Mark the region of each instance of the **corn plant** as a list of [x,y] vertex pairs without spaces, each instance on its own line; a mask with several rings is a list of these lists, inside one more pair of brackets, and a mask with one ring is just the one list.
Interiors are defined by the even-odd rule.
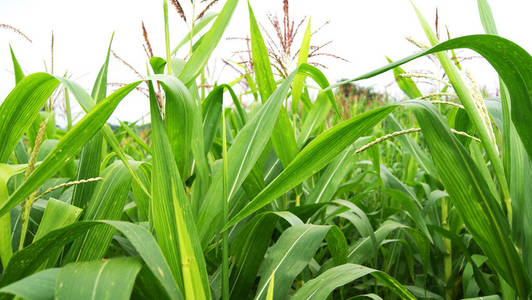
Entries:
[[[226,0],[219,14],[204,14],[216,1],[204,4],[201,13],[195,13],[200,4],[192,1],[192,16],[175,0],[171,2],[190,29],[172,51],[168,4],[163,0],[165,42],[164,56],[156,56],[143,29],[149,62],[141,80],[124,85],[110,94],[107,76],[113,38],[90,93],[71,79],[46,73],[24,74],[13,49],[12,58],[16,84],[0,107],[0,297],[30,299],[350,299],[455,299],[459,298],[522,299],[530,298],[532,266],[529,169],[532,152],[532,136],[526,122],[532,111],[532,56],[516,44],[499,36],[487,0],[478,0],[480,19],[487,33],[440,41],[420,12],[413,6],[431,46],[418,53],[352,79],[332,84],[318,67],[308,64],[311,26],[309,22],[296,64],[281,81],[276,81],[267,48],[252,7],[248,4],[253,75],[247,78],[256,101],[246,107],[229,84],[218,84],[206,91],[202,72],[230,21],[239,0]],[[500,75],[501,99],[484,98],[472,78],[460,72],[453,49],[470,48],[485,58]],[[396,82],[409,100],[393,101],[385,97],[344,99],[348,85],[389,71],[394,71]],[[446,73],[443,90],[423,96],[414,79],[400,65],[427,55],[435,55]],[[139,88],[146,92],[150,107],[150,124],[122,123],[115,127],[106,123],[113,112],[131,91]],[[59,88],[81,105],[86,115],[65,130],[55,126],[52,111],[40,111]],[[175,55],[190,42],[186,61]],[[317,94],[308,93],[313,86],[319,86]],[[229,96],[232,104],[224,106],[225,96]]]

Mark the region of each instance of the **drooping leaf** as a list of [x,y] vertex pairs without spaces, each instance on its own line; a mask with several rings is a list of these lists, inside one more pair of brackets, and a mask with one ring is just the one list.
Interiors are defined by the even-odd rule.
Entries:
[[160,283],[170,299],[183,299],[182,294],[175,282],[171,271],[162,254],[156,241],[149,231],[141,226],[127,222],[115,221],[83,221],[52,231],[37,241],[18,252],[13,256],[8,265],[4,270],[3,276],[0,280],[0,288],[12,283],[32,274],[36,270],[48,259],[50,254],[54,253],[83,234],[89,229],[102,224],[107,224],[113,226],[125,236],[131,243],[154,276]]

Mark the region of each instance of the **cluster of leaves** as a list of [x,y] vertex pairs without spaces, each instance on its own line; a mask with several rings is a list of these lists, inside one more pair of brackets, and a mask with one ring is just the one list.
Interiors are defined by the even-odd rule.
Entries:
[[[194,40],[187,61],[172,57],[167,33],[167,59],[152,56],[146,80],[128,84],[108,95],[106,87],[110,48],[90,94],[70,79],[43,73],[25,76],[13,53],[13,61],[17,84],[0,106],[0,298],[20,297],[26,299],[249,299],[402,298],[452,299],[484,296],[529,299],[532,269],[529,166],[532,153],[532,134],[525,121],[532,113],[532,56],[517,45],[497,35],[487,1],[479,0],[480,15],[488,35],[474,35],[439,42],[419,12],[419,19],[433,47],[333,87],[319,69],[307,63],[310,28],[299,53],[298,65],[279,83],[274,78],[268,52],[252,10],[249,6],[251,51],[255,78],[248,78],[258,101],[245,110],[229,84],[215,86],[205,97],[196,82],[231,18],[238,0],[227,0],[217,17],[208,16],[209,31],[199,37],[193,27],[187,38]],[[459,103],[438,102],[437,107],[424,99],[412,79],[404,76],[400,64],[434,53],[446,72]],[[501,99],[483,99],[464,81],[445,51],[465,47],[480,53],[501,76]],[[398,103],[375,101],[341,102],[332,89],[391,70],[395,73],[398,85],[411,100]],[[125,96],[145,82],[149,94],[151,122],[148,127],[123,123],[113,130],[106,121]],[[56,129],[52,113],[40,110],[60,85],[75,97],[87,115],[67,130]],[[315,97],[308,91],[311,79],[321,88]],[[225,94],[231,96],[232,107],[223,107]],[[164,99],[157,98],[156,86],[161,85]]]

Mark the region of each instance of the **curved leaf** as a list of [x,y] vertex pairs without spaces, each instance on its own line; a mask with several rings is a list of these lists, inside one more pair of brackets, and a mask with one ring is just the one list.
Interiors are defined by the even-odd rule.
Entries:
[[337,288],[364,276],[370,274],[380,281],[402,299],[416,299],[409,291],[392,277],[385,273],[380,271],[359,265],[353,264],[343,264],[326,271],[317,277],[307,282],[296,292],[292,298],[295,300],[304,299],[308,300],[313,299],[326,299],[333,290]]
[[289,227],[281,236],[274,246],[270,248],[261,267],[260,275],[261,277],[255,299],[265,299],[268,287],[274,280],[274,299],[281,299],[285,297],[292,282],[295,278],[311,260],[329,230],[330,226],[323,226],[306,224]]
[[447,125],[435,108],[429,103],[418,101],[411,101],[406,104],[413,109],[431,153],[442,182],[453,203],[457,208],[467,228],[472,234],[476,242],[482,249],[498,273],[514,288],[522,295],[527,295],[530,287],[529,280],[522,261],[517,252],[511,237],[508,221],[502,210],[497,199],[498,195],[493,194],[477,166],[467,151],[450,131]]
[[[99,103],[81,120],[64,135],[59,142],[43,161],[31,174],[21,186],[9,197],[7,201],[0,209],[0,216],[4,215],[12,208],[35,190],[46,180],[60,169],[66,161],[76,154],[89,139],[100,130],[122,99],[141,82],[134,82],[121,88]],[[33,87],[36,91],[41,91],[47,88],[46,91],[53,91],[52,87],[60,82],[49,74],[37,73],[38,85]],[[21,84],[27,79],[36,78],[29,75],[19,84],[27,91],[33,88]],[[24,96],[32,97],[21,92],[16,92],[17,86],[14,91],[15,97]],[[3,114],[2,109],[5,103],[0,107],[0,115]],[[2,118],[0,125],[1,130],[4,123]],[[20,117],[20,109],[16,116]],[[4,132],[0,130],[0,138]],[[27,109],[21,108],[22,112]]]
[[22,279],[6,286],[0,289],[0,293],[10,294],[28,300],[50,300],[54,299],[55,290],[54,286],[60,269],[56,268],[47,269]]
[[250,202],[235,216],[229,221],[224,230],[235,224],[259,209],[263,207],[288,191],[292,188],[324,167],[340,153],[353,143],[363,134],[374,126],[397,107],[393,105],[372,110],[337,125],[321,134],[304,148],[294,159],[291,164]]
[[172,274],[155,240],[148,230],[138,225],[130,223],[118,221],[83,221],[52,231],[37,241],[18,252],[13,256],[8,265],[4,270],[3,276],[0,280],[0,286],[2,287],[19,280],[35,272],[50,255],[82,235],[91,228],[98,225],[105,224],[113,226],[125,236],[132,244],[153,274],[159,281],[166,292],[171,299],[184,299],[176,284]]

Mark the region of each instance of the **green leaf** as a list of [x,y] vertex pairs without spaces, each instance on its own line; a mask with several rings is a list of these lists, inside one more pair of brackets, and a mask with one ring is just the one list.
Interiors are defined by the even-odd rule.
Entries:
[[[143,182],[136,173],[131,166],[129,162],[129,159],[124,152],[118,140],[115,136],[112,130],[108,124],[104,124],[102,130],[104,137],[113,150],[117,154],[128,170],[135,181],[137,185],[140,189],[146,196],[151,197],[147,190]],[[83,109],[88,112],[94,108],[96,104],[92,97],[85,92],[79,85],[72,81],[68,80],[64,78],[58,78],[65,87],[66,87],[73,93],[76,99]],[[137,82],[138,85],[141,82]]]
[[[301,47],[299,49],[298,59],[297,64],[298,66],[304,63],[307,63],[309,53],[310,43],[312,33],[311,28],[311,20],[309,16],[308,24],[304,35]],[[305,78],[305,74],[298,74],[294,80],[292,87],[292,113],[294,114],[298,111],[299,105],[299,100],[301,96],[302,91]]]
[[392,105],[372,110],[339,124],[324,132],[307,145],[294,159],[291,164],[287,166],[279,176],[278,176],[236,215],[228,223],[224,228],[224,230],[235,224],[290,190],[298,184],[318,171],[325,166],[339,154],[357,140],[363,134],[372,128],[392,111],[397,107]]
[[[86,221],[99,220],[119,220],[121,219],[126,200],[130,190],[131,177],[128,171],[120,161],[116,161],[105,169],[102,173],[103,180],[98,182],[93,195],[83,215],[82,220]],[[80,239],[74,242],[69,251],[64,261],[71,262],[88,261],[103,258],[111,242],[113,235],[115,229],[110,226],[102,225],[88,230],[86,234]]]
[[[33,242],[37,241],[50,232],[59,228],[67,226],[75,222],[78,218],[82,211],[80,208],[52,198],[47,201],[45,210],[37,231],[33,240]],[[45,265],[50,267],[55,265],[61,252],[57,251],[55,255],[50,255],[50,258]]]
[[484,57],[495,69],[508,88],[512,106],[512,120],[521,138],[530,157],[532,154],[532,131],[528,130],[527,121],[532,112],[532,91],[526,87],[532,82],[532,58],[528,52],[516,44],[506,39],[492,35],[470,35],[449,40],[441,43],[429,49],[397,61],[386,66],[365,74],[354,79],[339,83],[331,87],[338,86],[345,83],[370,78],[420,57],[434,53],[452,49],[464,48],[468,48],[475,51]]
[[[296,73],[295,72],[290,75],[262,106],[258,112],[246,124],[238,134],[228,151],[228,161],[237,163],[231,163],[228,170],[228,180],[229,185],[228,196],[229,202],[236,193],[257,162],[268,142],[272,133],[274,125],[280,109]],[[223,173],[219,171],[214,177],[213,182],[200,209],[197,222],[203,246],[209,241],[220,225],[223,201],[222,179]]]
[[[437,171],[431,159],[426,151],[422,150],[420,146],[408,135],[400,135],[394,138],[398,140],[408,153],[414,157],[418,165],[429,175],[435,178],[438,178]],[[392,114],[391,116],[387,119],[387,123],[393,131],[400,131],[404,130],[404,129]]]
[[353,147],[350,147],[341,153],[333,160],[329,164],[319,179],[314,188],[306,200],[306,203],[313,204],[321,202],[326,202],[330,201],[347,175],[354,167],[354,161],[353,157],[355,151]]
[[[0,216],[4,215],[12,208],[35,190],[47,179],[58,171],[68,159],[75,155],[90,138],[99,131],[116,107],[125,96],[137,86],[141,82],[134,82],[121,88],[99,103],[81,120],[70,130],[64,135],[54,149],[36,169],[32,173],[22,185],[12,194],[4,205],[0,209]],[[34,87],[36,91],[40,91],[42,85],[49,85],[49,91],[52,85],[55,88],[58,81],[50,75],[44,74],[36,74],[40,79],[44,78],[55,84],[51,85],[49,84],[44,84]],[[31,90],[31,87],[25,87],[22,85],[24,81],[35,77],[29,75],[18,85]],[[2,109],[6,103],[5,101],[0,108],[0,115],[2,115]],[[0,137],[5,132],[0,131]],[[3,124],[2,120],[0,126],[0,130]],[[26,99],[25,104],[29,103]],[[18,92],[14,94],[18,95]],[[20,113],[16,115],[20,116]]]
[[347,241],[345,236],[341,230],[338,226],[334,225],[330,229],[326,235],[327,247],[334,261],[335,265],[339,265],[347,263],[348,247]]
[[348,256],[348,260],[350,263],[361,264],[365,263],[367,260],[375,255],[378,248],[391,232],[400,229],[408,227],[397,222],[390,220],[385,220],[381,225],[374,233],[373,235],[365,237],[360,239],[354,244],[350,246]]
[[185,179],[189,177],[192,164],[192,152],[191,147],[194,122],[194,111],[195,105],[192,96],[184,84],[174,77],[168,76],[157,75],[152,78],[160,80],[166,95],[165,110],[165,116],[166,130],[172,151],[179,171]]
[[498,34],[497,30],[492,13],[492,11],[487,0],[477,0],[477,3],[482,24],[484,29],[487,34],[496,35]]
[[260,266],[270,242],[272,234],[279,216],[272,213],[263,213],[256,216],[246,224],[235,238],[231,245],[231,255],[234,259],[233,267],[231,272],[230,281],[230,299],[242,299],[247,298],[254,284]]
[[261,278],[258,287],[255,299],[265,299],[268,287],[273,280],[274,286],[274,299],[280,299],[285,298],[289,288],[295,278],[307,265],[313,257],[325,236],[329,230],[330,226],[323,226],[307,224],[302,224],[291,227],[284,231],[278,241],[269,250],[265,257],[259,274]]
[[18,84],[25,76],[19,63],[15,56],[15,55],[11,46],[10,44],[10,51],[13,64],[13,66],[15,77],[15,83]]
[[203,17],[195,22],[192,31],[190,31],[186,34],[185,34],[183,39],[180,41],[176,47],[171,53],[173,55],[183,46],[189,42],[191,38],[195,36],[213,20],[218,14],[219,13],[213,13],[207,12]]
[[[76,180],[81,180],[98,177],[99,175],[102,158],[102,152],[103,136],[99,131],[87,143],[83,148],[79,160]],[[110,41],[105,61],[100,70],[94,83],[91,95],[97,104],[106,97],[107,89],[107,76],[111,47],[114,33]],[[88,183],[74,186],[72,201],[73,204],[84,209],[86,206],[94,191],[96,184],[95,182],[90,182]]]
[[58,275],[61,270],[57,268],[52,269],[47,269],[27,277],[8,285],[0,289],[0,293],[10,294],[27,300],[50,300],[54,299],[55,290],[54,286]]
[[187,298],[210,298],[210,294],[205,263],[201,249],[200,242],[189,201],[185,193],[181,177],[178,170],[159,110],[153,87],[150,81],[150,103],[153,151],[152,178],[152,213],[154,227],[162,250],[178,283],[184,291]]
[[213,88],[213,89],[202,103],[204,138],[205,153],[208,153],[213,143],[221,119],[223,102],[223,94],[224,90],[229,91],[232,100],[237,110],[238,114],[243,121],[247,122],[247,118],[246,113],[242,107],[238,98],[232,88],[229,85],[223,84]]
[[180,80],[186,84],[195,79],[203,69],[207,62],[211,54],[220,40],[229,22],[239,0],[228,0],[221,11],[216,18],[210,29],[203,37],[197,49],[194,50],[178,77]]
[[[272,70],[267,49],[251,7],[248,1],[248,7],[250,22],[250,32],[253,67],[257,84],[262,102],[269,101],[272,94],[276,89],[276,84]],[[282,105],[271,139],[274,149],[283,166],[287,166],[296,155],[298,151],[295,136],[294,129],[291,124],[286,108]]]
[[292,298],[295,300],[304,299],[308,300],[313,299],[326,299],[333,290],[348,283],[370,274],[394,292],[398,296],[402,299],[416,299],[410,292],[395,279],[384,272],[354,264],[343,264],[326,271],[317,277],[307,282],[296,292]]
[[141,262],[135,258],[127,258],[117,258],[101,261],[93,261],[69,264],[59,270],[55,284],[55,299],[78,299],[82,300],[87,299],[129,299],[136,277],[142,266]]
[[447,125],[435,108],[429,103],[418,101],[411,101],[406,104],[413,109],[431,153],[442,182],[446,189],[452,202],[458,210],[467,228],[488,258],[495,269],[510,285],[518,291],[519,295],[527,295],[530,287],[529,280],[521,259],[516,250],[511,238],[510,227],[497,199],[498,195],[492,194],[485,179],[467,151],[450,131]]
[[184,299],[176,284],[172,274],[155,240],[148,230],[140,226],[131,223],[116,221],[83,221],[52,231],[37,241],[19,251],[13,256],[8,265],[4,270],[3,276],[0,280],[0,287],[4,287],[33,273],[48,259],[49,255],[60,249],[80,236],[90,229],[97,225],[106,224],[113,226],[125,236],[131,243],[150,270],[153,275],[157,278],[171,299]]
[[59,81],[49,74],[43,73],[36,73],[27,76],[19,82],[4,100],[0,107],[0,163],[5,163],[11,154],[17,143],[24,133],[29,127],[37,116],[41,108],[46,101],[59,84]]
[[[398,67],[397,67],[393,69],[395,81],[404,94],[411,99],[413,99],[421,97],[422,95],[417,86],[412,78],[404,77],[400,76],[406,73],[402,68]],[[388,62],[390,63],[394,62],[389,58],[387,57]]]

